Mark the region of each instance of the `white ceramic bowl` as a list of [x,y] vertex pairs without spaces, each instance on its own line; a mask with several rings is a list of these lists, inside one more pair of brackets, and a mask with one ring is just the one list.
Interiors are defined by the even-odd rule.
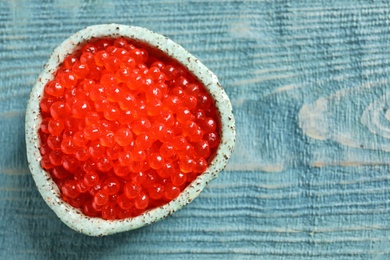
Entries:
[[[75,230],[90,236],[102,236],[139,228],[164,218],[188,204],[197,197],[200,193],[211,180],[217,177],[219,172],[224,169],[231,154],[235,143],[235,126],[231,103],[228,97],[218,81],[217,77],[197,59],[182,47],[164,36],[143,28],[116,24],[102,24],[88,27],[71,36],[55,49],[44,68],[31,92],[27,107],[25,128],[26,136],[27,154],[30,170],[40,193],[49,206],[66,225]],[[113,220],[109,221],[104,219],[87,217],[79,210],[64,202],[61,198],[59,189],[50,176],[51,175],[40,167],[41,155],[39,150],[40,142],[38,135],[41,120],[39,103],[43,95],[45,84],[54,78],[53,74],[67,55],[74,52],[83,43],[93,38],[110,37],[114,38],[122,36],[146,43],[152,47],[157,48],[178,61],[182,64],[201,81],[215,100],[216,107],[220,114],[221,130],[221,141],[215,157],[206,171],[194,180],[176,199],[163,206],[148,211],[137,217],[121,220]]]

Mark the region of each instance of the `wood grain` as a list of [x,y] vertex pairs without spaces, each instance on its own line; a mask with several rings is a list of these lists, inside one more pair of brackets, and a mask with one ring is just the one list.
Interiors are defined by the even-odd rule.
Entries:
[[[138,259],[212,259],[390,259],[390,95],[389,82],[390,4],[385,1],[320,1],[226,0],[210,1],[202,0],[180,1],[165,0],[139,1],[105,1],[99,0],[37,1],[14,0],[0,2],[0,148],[0,259],[67,259],[71,258],[126,259],[134,257]],[[167,219],[140,230],[102,238],[92,238],[77,234],[62,224],[44,203],[36,189],[27,167],[24,136],[24,114],[29,93],[42,67],[53,49],[71,34],[88,25],[112,22],[142,26],[168,36],[186,48],[217,74],[232,101],[237,124],[237,143],[235,152],[226,170],[191,204]]]

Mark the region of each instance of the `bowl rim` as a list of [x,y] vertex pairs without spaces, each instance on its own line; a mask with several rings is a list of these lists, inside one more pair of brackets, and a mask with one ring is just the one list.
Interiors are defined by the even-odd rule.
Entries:
[[[39,192],[47,204],[66,225],[79,232],[92,236],[102,236],[136,229],[160,220],[170,215],[195,199],[210,181],[217,177],[219,172],[225,168],[233,150],[235,142],[235,125],[231,103],[215,74],[181,46],[164,36],[141,27],[116,24],[101,24],[86,27],[72,35],[63,42],[54,50],[40,75],[31,92],[27,105],[25,125],[27,156],[30,170]],[[221,130],[221,141],[214,158],[205,172],[199,176],[183,190],[177,198],[162,206],[147,211],[137,217],[119,220],[106,220],[99,218],[88,217],[62,200],[57,186],[48,173],[40,167],[41,155],[39,149],[40,144],[38,133],[41,121],[39,103],[42,97],[45,84],[54,78],[53,74],[67,55],[74,52],[80,44],[95,38],[102,38],[107,37],[116,38],[121,36],[145,43],[162,51],[185,66],[203,84],[215,101],[216,107],[220,114]]]

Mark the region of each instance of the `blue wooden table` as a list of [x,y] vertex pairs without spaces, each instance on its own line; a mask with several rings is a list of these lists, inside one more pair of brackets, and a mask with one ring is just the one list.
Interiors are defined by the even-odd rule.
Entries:
[[[172,0],[132,1],[75,0],[55,1],[0,0],[0,259],[131,259],[199,259],[211,258],[222,259],[390,259],[390,50],[390,4],[385,1],[358,1],[226,0],[212,1],[206,0],[176,1]],[[169,37],[186,48],[217,74],[233,104],[237,127],[236,149],[225,171],[190,205],[166,219],[142,229],[101,238],[88,237],[77,233],[65,226],[48,207],[38,193],[27,166],[24,136],[24,115],[29,92],[53,49],[70,35],[88,25],[112,22],[145,27]]]

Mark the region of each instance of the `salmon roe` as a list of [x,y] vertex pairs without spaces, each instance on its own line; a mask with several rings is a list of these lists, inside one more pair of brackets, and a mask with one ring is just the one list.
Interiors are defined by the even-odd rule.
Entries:
[[51,81],[46,84],[40,104],[42,119],[39,132],[41,143],[40,151],[42,156],[41,165],[51,176],[57,185],[64,201],[79,209],[87,216],[113,220],[137,216],[148,210],[161,206],[176,198],[196,177],[204,172],[213,158],[220,141],[220,128],[214,101],[201,83],[183,66],[159,51],[144,45],[138,45],[125,38],[99,39],[83,45],[80,50],[66,57]]

